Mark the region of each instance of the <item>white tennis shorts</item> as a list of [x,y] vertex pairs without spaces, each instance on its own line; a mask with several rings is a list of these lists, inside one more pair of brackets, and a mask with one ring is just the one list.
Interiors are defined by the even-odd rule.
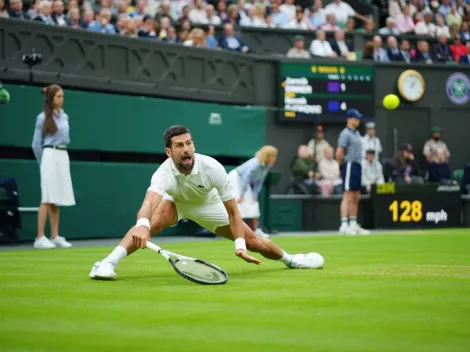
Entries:
[[188,219],[193,221],[209,231],[215,233],[215,231],[218,227],[222,227],[230,224],[228,214],[222,201],[206,204],[198,204],[176,201],[169,195],[166,192],[163,198],[172,201],[175,205],[177,210],[178,220],[179,221],[183,219]]
[[[260,217],[260,210],[258,201],[254,199],[252,192],[251,186],[249,184],[243,196],[244,201],[241,203],[237,202],[240,213],[243,219],[251,219]],[[241,193],[243,185],[242,180],[238,172],[234,169],[235,170],[230,171],[228,175],[229,180],[232,186],[233,194],[237,200],[242,197]]]
[[40,168],[41,184],[41,203],[47,203],[54,204],[58,206],[71,206],[75,205],[75,200],[70,171],[70,163],[68,154],[66,150],[61,150],[49,148],[44,148],[42,155]]

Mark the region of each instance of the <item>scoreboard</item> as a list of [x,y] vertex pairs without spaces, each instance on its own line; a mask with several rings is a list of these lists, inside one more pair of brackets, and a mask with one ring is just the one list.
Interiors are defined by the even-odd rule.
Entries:
[[289,120],[311,122],[315,121],[330,122],[345,122],[345,111],[352,108],[359,110],[363,114],[365,119],[372,119],[375,114],[374,85],[374,68],[370,66],[363,66],[351,64],[320,64],[285,62],[280,62],[279,88],[280,92],[279,107],[281,112],[279,116],[281,120]]

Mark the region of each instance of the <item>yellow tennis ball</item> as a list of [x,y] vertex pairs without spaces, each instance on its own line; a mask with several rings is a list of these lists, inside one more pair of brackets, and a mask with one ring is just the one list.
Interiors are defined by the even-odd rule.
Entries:
[[393,110],[395,109],[399,106],[400,102],[400,100],[398,96],[394,94],[390,94],[386,96],[385,96],[383,100],[383,104],[385,108],[389,110]]

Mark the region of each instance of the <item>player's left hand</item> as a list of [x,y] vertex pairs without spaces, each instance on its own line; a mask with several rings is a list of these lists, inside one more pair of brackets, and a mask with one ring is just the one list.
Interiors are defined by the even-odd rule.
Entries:
[[261,262],[257,259],[249,255],[246,251],[242,249],[238,249],[237,251],[236,249],[236,255],[245,261],[249,263],[258,264],[258,266]]

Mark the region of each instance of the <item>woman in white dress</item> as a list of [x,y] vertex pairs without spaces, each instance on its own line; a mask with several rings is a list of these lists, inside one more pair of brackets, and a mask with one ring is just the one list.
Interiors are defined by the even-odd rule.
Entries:
[[269,237],[259,226],[260,211],[258,197],[266,177],[276,161],[278,150],[274,147],[269,145],[265,145],[256,153],[255,157],[250,159],[229,173],[229,177],[235,197],[237,200],[239,210],[243,219],[250,219],[252,228],[256,235],[262,237]]
[[[33,151],[40,166],[41,188],[41,202],[38,213],[38,230],[37,237],[34,243],[34,248],[47,249],[58,247],[67,248],[73,246],[63,237],[59,236],[59,206],[75,206],[75,201],[70,172],[70,164],[67,147],[70,141],[69,134],[69,118],[62,108],[64,100],[64,92],[60,86],[53,84],[43,89],[44,101],[44,111],[37,116],[32,145]],[[51,236],[50,240],[44,235],[46,222],[49,215],[50,220]]]

